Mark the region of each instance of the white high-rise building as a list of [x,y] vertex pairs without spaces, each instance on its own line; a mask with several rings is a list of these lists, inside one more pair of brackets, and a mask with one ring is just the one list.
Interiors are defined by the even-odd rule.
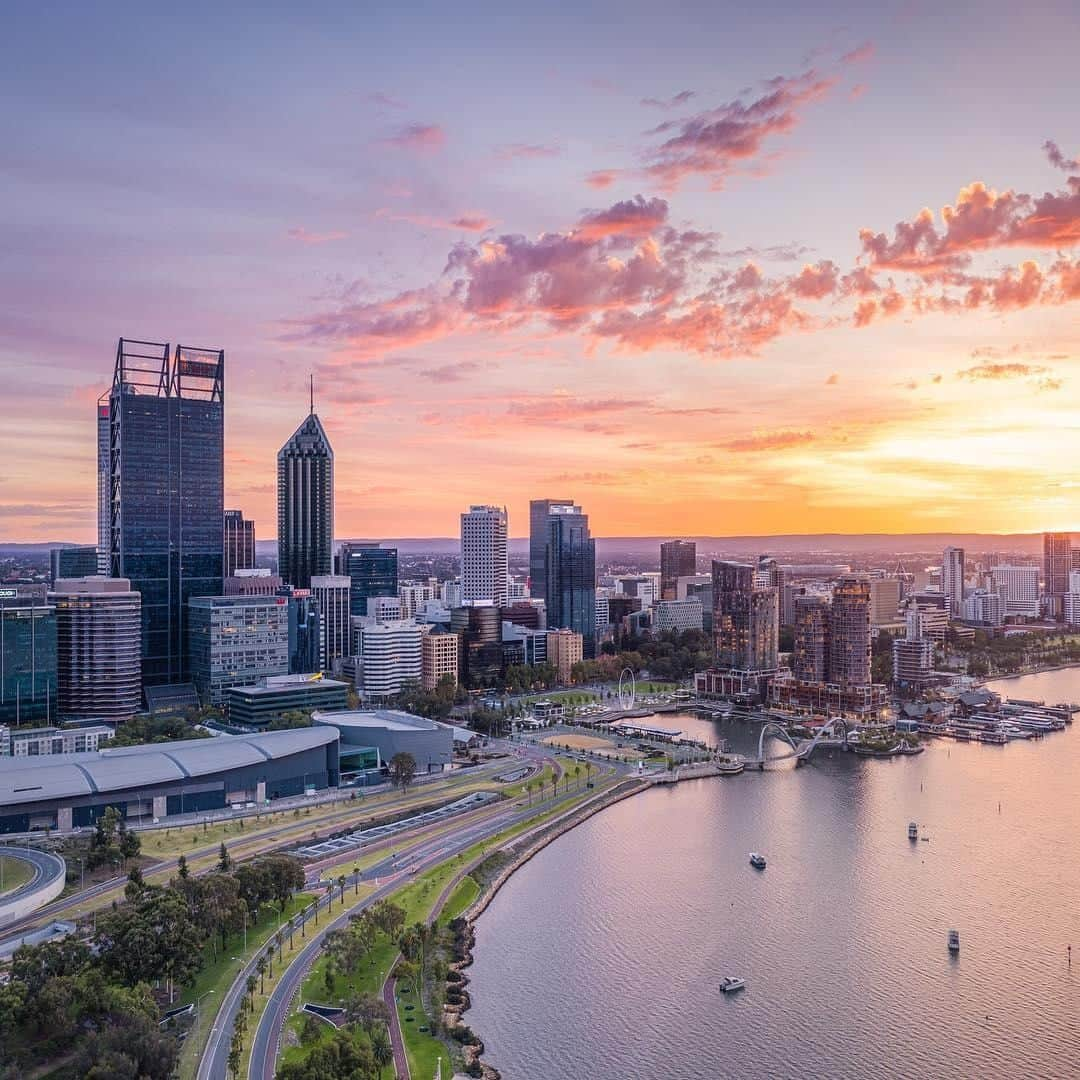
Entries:
[[974,589],[966,596],[962,604],[962,616],[964,621],[990,627],[997,627],[1002,625],[1004,621],[1004,604],[999,594],[980,589]]
[[358,660],[358,688],[365,699],[390,697],[399,694],[409,683],[420,684],[423,676],[423,648],[424,628],[411,620],[378,621],[364,617],[353,619],[354,653]]
[[942,561],[941,588],[948,601],[948,608],[950,616],[959,617],[962,613],[962,608],[964,597],[964,569],[965,557],[963,548],[950,546],[944,549]]
[[1080,570],[1071,570],[1068,579],[1068,590],[1063,597],[1063,618],[1071,626],[1080,626]]
[[467,513],[461,515],[461,603],[465,605],[486,601],[501,607],[507,604],[508,566],[507,542],[508,538],[508,519],[506,509],[494,506],[472,506]]
[[332,670],[336,661],[349,655],[350,603],[351,578],[344,575],[316,575],[311,577],[311,592],[318,602],[320,631],[320,665],[323,670]]
[[440,595],[439,584],[435,578],[430,578],[425,582],[409,582],[398,585],[398,595],[401,605],[401,617],[406,618],[414,617],[419,607],[428,601],[439,599]]
[[1031,565],[998,564],[992,568],[994,590],[1002,598],[1007,616],[1021,616],[1034,618],[1039,616],[1039,567]]

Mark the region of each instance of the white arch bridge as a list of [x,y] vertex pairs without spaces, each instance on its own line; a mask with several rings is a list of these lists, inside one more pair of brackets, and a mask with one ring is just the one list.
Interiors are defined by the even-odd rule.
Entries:
[[[748,766],[764,769],[765,765],[774,762],[795,759],[797,764],[807,761],[824,738],[834,738],[837,726],[842,729],[844,747],[848,740],[848,727],[843,719],[836,717],[827,721],[812,739],[803,739],[797,744],[782,725],[774,721],[769,721],[763,725],[759,735],[758,755],[756,759],[745,759]],[[766,739],[782,741],[790,748],[790,752],[766,757]]]

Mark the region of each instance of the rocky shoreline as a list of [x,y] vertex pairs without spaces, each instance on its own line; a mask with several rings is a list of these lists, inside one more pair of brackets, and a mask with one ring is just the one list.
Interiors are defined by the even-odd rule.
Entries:
[[468,989],[469,979],[464,970],[472,965],[475,942],[475,922],[486,909],[494,897],[513,874],[553,841],[595,814],[650,787],[649,783],[634,779],[625,781],[594,801],[577,808],[555,822],[538,836],[529,836],[523,839],[520,851],[514,851],[510,863],[499,872],[464,915],[450,924],[455,935],[454,960],[449,966],[446,999],[443,1015],[443,1028],[463,1045],[467,1075],[488,1080],[501,1080],[501,1073],[492,1065],[483,1060],[484,1048],[483,1040],[464,1023],[463,1016],[472,1005]]

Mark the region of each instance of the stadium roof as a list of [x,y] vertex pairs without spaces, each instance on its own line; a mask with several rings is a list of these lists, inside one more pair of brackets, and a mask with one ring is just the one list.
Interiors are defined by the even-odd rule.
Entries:
[[331,727],[308,727],[244,736],[229,736],[105,749],[97,752],[33,756],[0,756],[0,807],[50,799],[67,798],[134,789],[206,776],[285,757],[337,741],[337,731]]
[[429,719],[398,710],[383,709],[376,710],[316,711],[312,714],[313,724],[355,728],[378,728],[394,731],[433,731],[445,726]]

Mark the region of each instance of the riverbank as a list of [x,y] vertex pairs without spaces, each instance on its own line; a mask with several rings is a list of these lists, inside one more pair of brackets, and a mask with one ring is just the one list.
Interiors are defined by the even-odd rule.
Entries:
[[1034,668],[1015,673],[985,676],[979,684],[984,686],[990,683],[1009,681],[1025,678],[1030,676],[1066,670],[1080,670],[1080,661]]
[[[444,1009],[443,1026],[447,1031],[464,1024],[463,1016],[473,1004],[467,988],[470,980],[463,970],[472,965],[475,942],[474,925],[501,889],[514,874],[555,840],[602,811],[650,788],[650,784],[634,777],[621,782],[613,789],[587,804],[576,807],[563,817],[541,827],[509,847],[510,862],[489,882],[482,885],[479,896],[462,915],[462,928],[458,936],[458,958],[450,967],[450,971],[456,973],[455,985],[461,1000],[456,1004],[447,1003]],[[481,1077],[485,1080],[501,1080],[501,1074],[496,1067],[483,1060],[484,1048],[483,1038],[477,1035],[478,1043],[464,1045],[468,1075]]]

